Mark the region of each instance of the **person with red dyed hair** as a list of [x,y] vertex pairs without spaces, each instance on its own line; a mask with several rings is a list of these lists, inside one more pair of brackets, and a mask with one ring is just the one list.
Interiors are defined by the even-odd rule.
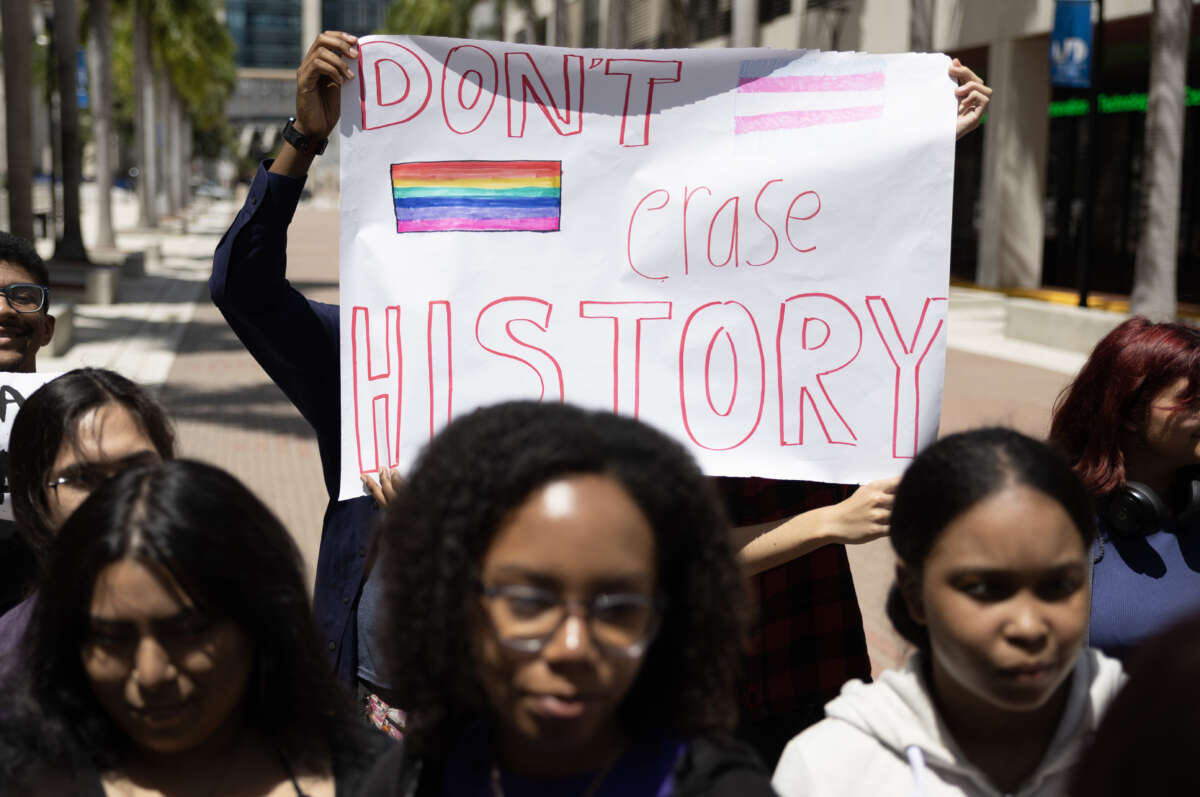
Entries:
[[1055,404],[1049,442],[1061,448],[1096,499],[1101,530],[1094,551],[1090,644],[1119,659],[1180,619],[1200,609],[1200,331],[1175,323],[1154,323],[1138,316],[1119,325],[1099,342],[1078,375]]

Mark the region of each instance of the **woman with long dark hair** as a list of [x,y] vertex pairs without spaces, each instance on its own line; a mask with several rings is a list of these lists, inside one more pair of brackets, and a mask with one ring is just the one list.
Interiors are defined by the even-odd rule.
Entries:
[[388,584],[387,623],[397,698],[407,713],[404,748],[379,762],[365,795],[632,795],[771,794],[768,779],[752,752],[729,738],[736,721],[735,679],[743,635],[743,587],[726,520],[707,481],[679,445],[634,419],[557,404],[514,402],[478,410],[451,423],[430,443],[387,513],[380,564]]
[[1181,325],[1133,318],[1117,327],[1098,343],[1088,360],[1056,404],[1049,441],[1063,451],[1097,501],[1100,534],[1095,546],[1090,644],[1120,658],[1185,616],[1200,611],[1200,450],[1200,331]]
[[889,535],[899,563],[886,610],[895,627],[917,650],[904,670],[888,670],[872,685],[852,680],[826,708],[826,719],[791,740],[775,771],[773,785],[783,796],[914,794],[922,797],[1008,794],[1023,797],[1047,797],[1064,793],[1072,764],[1122,681],[1120,664],[1084,647],[1088,617],[1089,546],[1096,532],[1091,503],[1081,483],[1060,456],[1045,445],[1007,429],[984,429],[948,436],[929,447],[912,462],[897,488]]
[[68,372],[43,385],[24,402],[13,423],[8,450],[9,481],[17,534],[34,555],[35,565],[22,575],[24,600],[0,618],[0,676],[9,665],[7,657],[25,627],[36,600],[35,593],[51,543],[58,529],[87,496],[108,478],[128,467],[165,460],[174,457],[174,434],[165,410],[147,391],[121,375],[105,369],[83,368]]
[[180,460],[125,471],[100,487],[68,518],[50,548],[39,598],[20,649],[20,664],[0,738],[0,770],[32,793],[327,795],[348,793],[384,738],[360,725],[352,705],[335,684],[316,638],[297,549],[284,528],[265,506],[233,477],[209,465]]

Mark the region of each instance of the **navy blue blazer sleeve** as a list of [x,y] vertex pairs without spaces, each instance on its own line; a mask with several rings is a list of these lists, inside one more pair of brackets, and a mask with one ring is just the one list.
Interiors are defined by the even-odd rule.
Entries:
[[336,498],[340,457],[339,358],[338,306],[305,299],[286,279],[287,228],[293,218],[305,180],[269,173],[269,161],[262,163],[252,183],[246,202],[216,248],[209,286],[212,299],[245,347],[316,432],[325,482],[330,498]]

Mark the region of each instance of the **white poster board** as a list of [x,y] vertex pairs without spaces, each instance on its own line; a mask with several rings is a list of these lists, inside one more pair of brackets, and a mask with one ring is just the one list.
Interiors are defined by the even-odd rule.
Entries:
[[0,372],[0,521],[13,521],[13,515],[8,483],[9,440],[13,423],[20,408],[31,394],[47,382],[61,375],[61,373],[20,373]]
[[364,37],[354,79],[343,89],[341,123],[341,282],[342,498],[362,494],[359,476],[385,465],[404,468],[447,419],[505,399],[558,400],[635,415],[685,443],[709,474],[857,482],[899,471],[937,431],[944,361],[956,103],[945,55],[875,55],[768,50],[579,50],[425,37]]

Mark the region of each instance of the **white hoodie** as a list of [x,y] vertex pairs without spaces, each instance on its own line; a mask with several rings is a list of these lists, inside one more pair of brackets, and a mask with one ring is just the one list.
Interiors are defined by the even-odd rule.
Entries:
[[[1002,793],[965,757],[937,715],[924,682],[920,653],[911,657],[905,670],[888,670],[872,685],[854,679],[844,686],[839,697],[826,705],[827,718],[790,740],[773,775],[773,787],[784,797],[812,797],[849,795],[923,797],[1000,797]],[[1065,794],[1072,766],[1125,679],[1120,663],[1090,649],[1081,652],[1071,679],[1065,711],[1044,758],[1016,795],[1023,797],[1048,797]]]

